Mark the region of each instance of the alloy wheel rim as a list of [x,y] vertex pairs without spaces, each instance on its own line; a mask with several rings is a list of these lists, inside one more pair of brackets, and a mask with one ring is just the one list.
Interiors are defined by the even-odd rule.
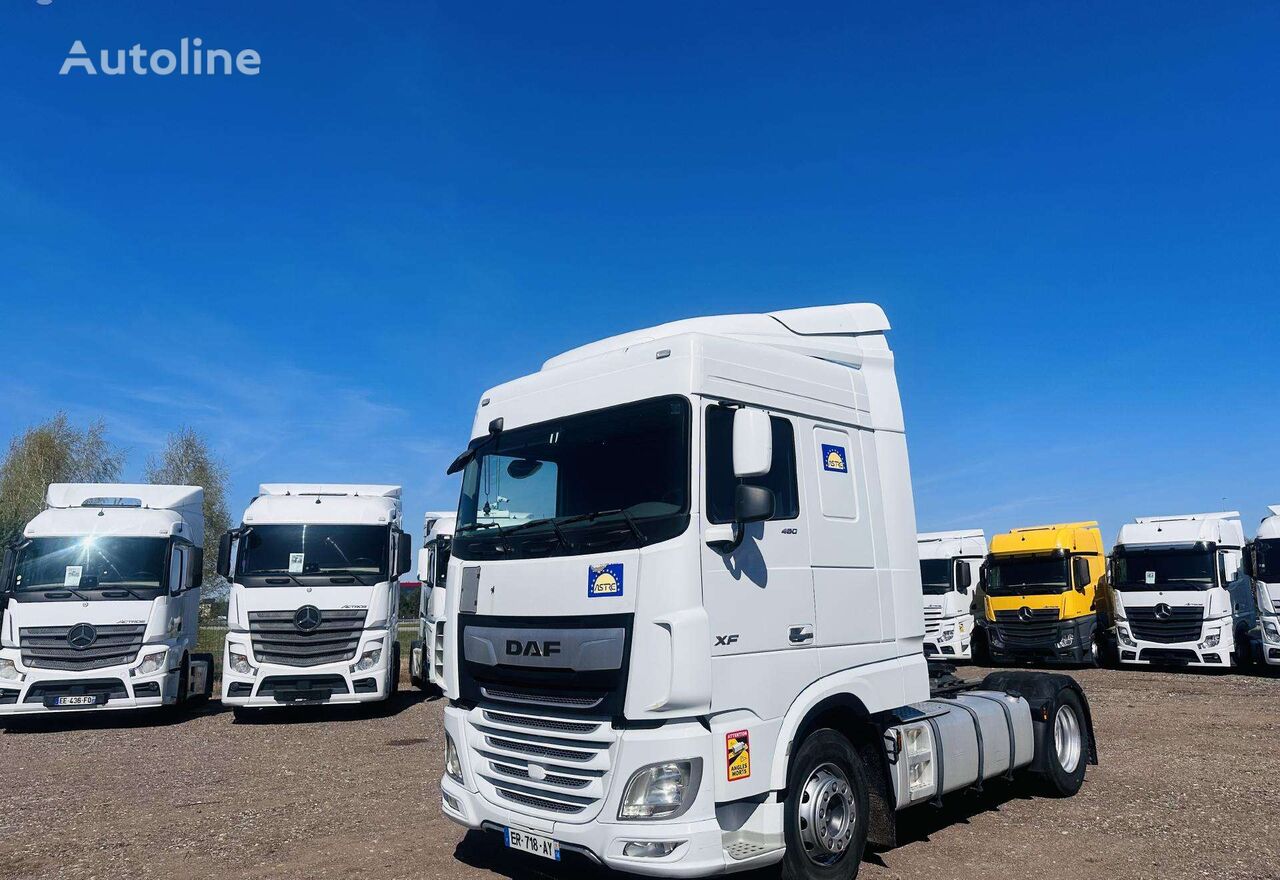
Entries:
[[831,763],[824,763],[813,770],[801,788],[797,806],[798,810],[797,821],[802,847],[808,859],[818,865],[828,866],[840,860],[847,852],[857,820],[856,806],[847,776],[843,770]]
[[1054,720],[1054,743],[1058,761],[1063,770],[1069,774],[1073,773],[1079,765],[1083,750],[1080,723],[1074,709],[1068,705],[1061,705],[1056,713]]

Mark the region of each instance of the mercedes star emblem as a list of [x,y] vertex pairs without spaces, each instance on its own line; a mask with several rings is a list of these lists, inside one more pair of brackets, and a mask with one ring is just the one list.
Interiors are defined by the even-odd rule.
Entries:
[[308,632],[313,631],[319,627],[322,621],[322,615],[319,609],[311,604],[298,609],[294,617],[294,624],[297,629],[304,632]]
[[1019,618],[1025,621],[1032,619],[1032,612],[1030,608],[1026,606],[1024,606],[1019,609],[1018,614]]
[[1164,603],[1160,603],[1155,606],[1154,611],[1154,616],[1160,620],[1168,620],[1171,616],[1171,609],[1169,605]]
[[69,630],[66,638],[69,645],[75,650],[83,650],[89,647],[96,641],[98,633],[93,625],[86,623],[81,623],[74,626]]

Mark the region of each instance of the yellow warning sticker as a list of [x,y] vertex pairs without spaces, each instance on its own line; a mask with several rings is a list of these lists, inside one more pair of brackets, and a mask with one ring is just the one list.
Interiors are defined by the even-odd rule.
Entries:
[[727,776],[729,782],[748,778],[751,772],[750,759],[749,732],[744,730],[726,734]]

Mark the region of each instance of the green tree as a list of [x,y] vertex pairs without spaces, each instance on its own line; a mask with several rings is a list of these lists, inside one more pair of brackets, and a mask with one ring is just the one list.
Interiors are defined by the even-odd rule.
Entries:
[[83,429],[73,426],[64,412],[59,412],[47,421],[29,428],[21,435],[12,439],[0,468],[0,540],[6,543],[18,538],[29,521],[42,510],[48,486],[56,482],[118,482],[125,454],[107,440],[105,422],[96,420]]
[[150,456],[146,464],[144,479],[153,484],[201,486],[204,491],[204,578],[206,598],[215,598],[225,594],[228,588],[226,582],[215,573],[218,545],[221,536],[231,525],[226,500],[227,467],[212,451],[207,440],[190,427],[183,427],[169,436],[165,448],[160,454]]

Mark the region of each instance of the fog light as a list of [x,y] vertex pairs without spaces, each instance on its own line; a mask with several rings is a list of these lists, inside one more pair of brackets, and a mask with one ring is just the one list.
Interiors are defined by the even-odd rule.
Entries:
[[462,813],[460,802],[447,792],[442,792],[442,798],[444,805],[455,812]]
[[161,651],[145,655],[141,663],[135,668],[130,671],[131,676],[143,676],[150,675],[160,670],[163,666],[167,653],[167,649]]
[[245,654],[234,651],[229,651],[229,660],[232,670],[238,674],[245,675],[256,675],[256,670],[251,664],[248,657]]
[[377,642],[377,647],[373,647],[365,651],[352,669],[353,672],[358,672],[365,671],[372,668],[377,665],[380,660],[382,651],[381,642]]
[[670,855],[683,841],[649,842],[632,841],[624,844],[622,856],[636,858],[660,858]]
[[1060,638],[1056,645],[1057,649],[1064,649],[1073,646],[1075,642],[1075,633],[1068,633],[1061,638]]
[[1207,636],[1201,644],[1200,647],[1203,649],[1209,649],[1217,647],[1220,643],[1221,639],[1221,631],[1215,631]]
[[445,773],[456,782],[460,784],[464,783],[463,774],[457,749],[453,739],[450,734],[446,733]]
[[672,818],[684,812],[696,791],[701,776],[701,759],[686,760],[649,765],[638,770],[632,775],[625,789],[617,817],[622,820],[646,820]]

